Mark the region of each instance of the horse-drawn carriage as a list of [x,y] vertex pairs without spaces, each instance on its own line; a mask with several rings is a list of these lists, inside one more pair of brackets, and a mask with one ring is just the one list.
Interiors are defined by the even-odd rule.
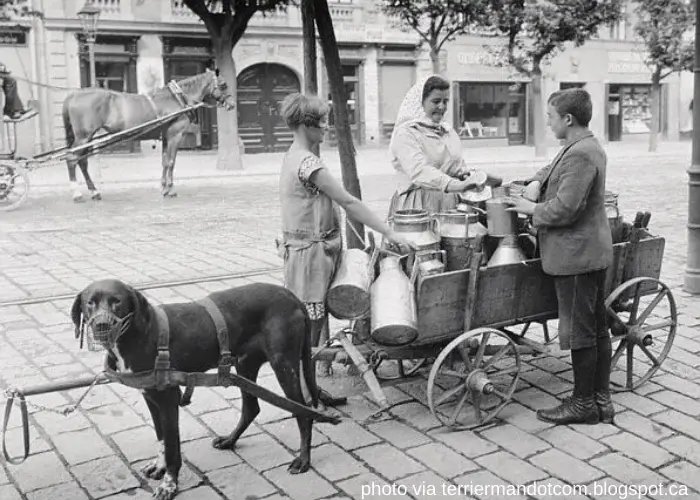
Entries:
[[[351,346],[344,332],[340,332],[342,346],[329,346],[316,350],[314,354],[318,359],[352,360],[357,364],[365,366],[365,376],[379,405],[387,408],[387,400],[368,367],[382,380],[401,379],[418,373],[428,359],[434,359],[428,375],[425,396],[419,395],[439,421],[452,428],[473,428],[490,423],[508,403],[517,389],[521,371],[521,354],[539,355],[554,354],[548,321],[556,319],[558,315],[556,295],[552,278],[543,273],[539,258],[501,265],[485,266],[482,253],[474,252],[468,268],[428,275],[415,281],[415,305],[418,335],[414,339],[401,345],[378,342],[370,331],[368,317],[353,322],[351,330],[356,341]],[[634,224],[624,223],[614,246],[614,262],[607,270],[606,287],[606,303],[613,343],[611,388],[614,392],[634,390],[651,378],[665,360],[673,343],[677,324],[676,304],[669,287],[659,280],[665,244],[665,239],[650,234],[647,228],[649,214],[638,213]],[[389,376],[385,370],[389,363],[395,364]]]
[[88,157],[102,152],[126,141],[164,138],[162,184],[163,196],[174,196],[173,185],[173,173],[176,157],[184,132],[196,116],[196,110],[207,105],[206,101],[213,102],[230,110],[235,105],[224,81],[215,71],[207,70],[206,72],[177,82],[173,81],[149,94],[132,94],[96,88],[81,89],[69,95],[63,103],[63,116],[67,145],[27,158],[17,156],[17,129],[15,120],[5,121],[0,146],[0,211],[8,211],[18,208],[27,198],[30,186],[29,173],[43,165],[66,161],[74,199],[81,202],[82,196],[77,186],[75,169],[79,166],[93,199],[100,199],[100,195],[88,173]]

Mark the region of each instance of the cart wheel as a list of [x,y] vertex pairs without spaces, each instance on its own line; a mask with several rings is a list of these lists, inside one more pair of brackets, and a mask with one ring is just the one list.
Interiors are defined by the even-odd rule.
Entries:
[[417,374],[418,371],[426,364],[427,358],[421,358],[417,359],[395,359],[397,360],[384,359],[380,360],[378,364],[374,367],[374,371],[377,378],[382,381],[395,380],[411,377]]
[[[672,346],[677,326],[677,312],[675,300],[668,286],[656,279],[645,277],[638,277],[621,284],[611,293],[606,302],[613,343],[620,340],[614,350],[611,365],[611,390],[615,392],[634,390],[650,379],[665,360]],[[626,354],[626,364],[617,369],[622,354]]]
[[[519,377],[521,365],[520,357],[515,344],[506,334],[490,328],[478,328],[461,335],[448,344],[440,353],[432,367],[429,375],[427,391],[428,404],[432,413],[441,423],[456,430],[471,429],[487,424],[506,406],[515,391]],[[467,402],[471,403],[471,408],[464,408]]]
[[9,211],[18,208],[26,199],[28,195],[30,184],[29,178],[26,170],[18,166],[6,163],[0,163],[0,211]]

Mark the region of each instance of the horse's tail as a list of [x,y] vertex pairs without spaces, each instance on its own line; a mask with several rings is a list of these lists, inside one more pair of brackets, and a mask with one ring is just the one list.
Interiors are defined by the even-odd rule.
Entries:
[[62,113],[62,117],[65,130],[67,146],[70,147],[72,146],[75,140],[75,136],[73,128],[70,117],[69,102],[71,99],[70,95],[63,103]]

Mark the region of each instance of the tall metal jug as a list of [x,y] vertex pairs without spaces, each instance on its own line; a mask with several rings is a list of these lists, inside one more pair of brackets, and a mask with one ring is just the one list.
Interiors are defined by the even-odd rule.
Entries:
[[402,271],[399,257],[389,256],[380,261],[380,274],[371,287],[371,338],[381,344],[394,346],[407,344],[413,341],[418,337],[417,322],[417,312],[414,288],[408,276]]
[[[431,250],[440,250],[440,237],[433,231],[434,219],[427,211],[416,209],[396,210],[393,216],[393,229],[410,241],[416,246],[416,252]],[[409,272],[413,268],[414,254],[409,254],[406,264],[406,270]]]

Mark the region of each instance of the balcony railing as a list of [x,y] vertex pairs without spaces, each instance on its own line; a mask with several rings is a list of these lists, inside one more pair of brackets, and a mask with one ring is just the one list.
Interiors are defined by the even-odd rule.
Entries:
[[120,14],[121,10],[120,0],[92,0],[91,4],[100,9],[100,15],[106,14],[107,15]]

